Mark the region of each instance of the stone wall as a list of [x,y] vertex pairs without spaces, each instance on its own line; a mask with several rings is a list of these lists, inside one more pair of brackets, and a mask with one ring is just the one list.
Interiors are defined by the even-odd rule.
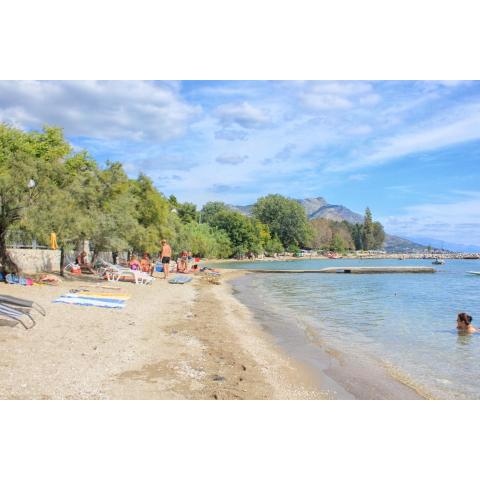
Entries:
[[21,272],[29,274],[43,272],[60,272],[60,250],[40,249],[23,249],[9,248],[7,250],[12,258],[18,266]]

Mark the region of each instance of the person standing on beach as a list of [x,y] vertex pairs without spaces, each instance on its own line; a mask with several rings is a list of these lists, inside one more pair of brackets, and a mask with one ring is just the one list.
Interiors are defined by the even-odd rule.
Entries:
[[169,274],[170,268],[170,262],[172,254],[170,245],[167,243],[165,239],[162,239],[161,243],[162,245],[162,249],[160,254],[161,260],[161,262],[163,266],[164,278],[167,279]]

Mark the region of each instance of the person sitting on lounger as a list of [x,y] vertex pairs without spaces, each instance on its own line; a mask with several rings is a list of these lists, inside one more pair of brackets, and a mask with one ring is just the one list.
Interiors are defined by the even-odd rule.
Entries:
[[84,250],[83,252],[82,253],[78,255],[76,260],[78,265],[79,265],[82,273],[88,272],[89,273],[94,274],[96,273],[89,262],[88,263],[87,254]]
[[153,274],[154,267],[152,262],[148,254],[149,253],[145,253],[140,261],[140,265],[141,271],[147,273],[151,275]]
[[180,255],[177,259],[177,273],[185,273],[186,269],[186,264],[185,260],[183,256],[183,252],[182,251]]
[[480,331],[479,330],[471,325],[472,320],[472,316],[469,315],[465,313],[459,313],[457,317],[457,330],[461,333],[477,333]]
[[141,269],[141,265],[136,256],[134,255],[133,255],[129,263],[129,266],[131,270],[139,271]]
[[182,273],[188,273],[189,269],[188,258],[188,254],[186,251],[182,251],[177,261],[177,272]]

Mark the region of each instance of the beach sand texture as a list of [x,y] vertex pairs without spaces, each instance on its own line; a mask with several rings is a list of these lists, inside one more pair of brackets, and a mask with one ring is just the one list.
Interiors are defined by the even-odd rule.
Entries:
[[[159,277],[151,286],[117,283],[122,288],[115,292],[131,295],[125,308],[117,310],[52,303],[55,298],[86,283],[78,280],[63,281],[59,286],[25,287],[0,285],[0,293],[36,300],[47,310],[47,316],[38,318],[37,327],[27,331],[19,324],[0,318],[0,399],[293,399],[326,398],[314,379],[304,367],[281,351],[252,318],[249,310],[235,299],[225,277],[239,275],[239,271],[222,274],[221,285],[210,284],[203,278],[197,277],[189,284],[172,286]],[[92,285],[90,291],[109,292]]]

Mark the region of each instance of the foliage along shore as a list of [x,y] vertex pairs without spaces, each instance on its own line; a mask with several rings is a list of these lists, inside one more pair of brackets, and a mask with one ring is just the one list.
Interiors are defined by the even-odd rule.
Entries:
[[371,212],[367,207],[363,224],[354,224],[318,219],[309,222],[303,207],[296,201],[277,194],[268,195],[257,200],[249,217],[234,211],[222,202],[207,202],[199,212],[193,203],[181,203],[172,195],[168,198],[156,189],[151,178],[141,173],[135,180],[128,177],[121,163],[108,161],[102,168],[86,150],[76,151],[64,137],[62,129],[48,126],[41,131],[24,131],[5,124],[0,124],[0,264],[3,272],[16,270],[16,266],[7,254],[7,244],[36,242],[47,246],[52,231],[56,233],[58,245],[62,252],[77,248],[85,239],[90,241],[94,257],[101,251],[148,253],[156,256],[162,238],[167,238],[175,252],[187,250],[200,257],[221,258],[241,257],[245,255],[273,255],[286,251],[297,253],[301,248],[326,249],[337,252],[362,249],[371,250],[380,248],[385,237],[382,224],[373,221]]

